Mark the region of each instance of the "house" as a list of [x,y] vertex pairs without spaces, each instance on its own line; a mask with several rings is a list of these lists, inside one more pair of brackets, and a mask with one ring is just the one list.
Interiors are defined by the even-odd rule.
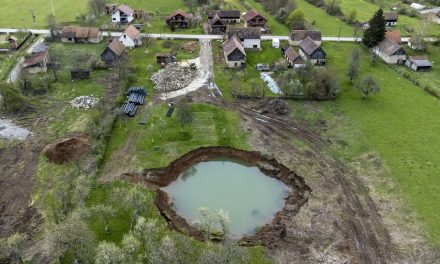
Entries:
[[423,51],[427,49],[427,46],[426,41],[422,40],[417,41],[417,40],[412,37],[408,40],[408,47],[409,47],[414,50],[419,51]]
[[245,22],[245,27],[257,27],[265,29],[266,28],[267,18],[257,12],[256,10],[252,9],[251,9],[243,15],[243,18]]
[[125,47],[119,40],[115,38],[112,41],[106,48],[102,54],[101,53],[101,58],[105,63],[110,65],[114,63],[125,51]]
[[385,38],[386,38],[400,45],[401,43],[401,35],[399,31],[387,31],[385,34]]
[[213,34],[221,34],[219,35],[226,33],[226,28],[227,26],[225,21],[221,19],[219,15],[217,13],[213,18],[209,20],[210,29],[210,33]]
[[385,38],[384,40],[375,47],[373,49],[374,53],[377,55],[388,64],[395,64],[402,63],[406,60],[407,56],[406,53],[402,47],[398,44],[390,40]]
[[47,69],[48,53],[47,51],[43,51],[36,53],[32,54],[25,58],[25,59],[22,65],[23,69],[26,69],[29,73],[33,73],[46,72]]
[[176,62],[176,58],[175,54],[167,53],[157,53],[156,56],[156,62],[159,64],[167,64],[172,62]]
[[303,40],[307,37],[310,37],[318,46],[321,45],[322,40],[322,36],[320,31],[306,30],[292,30],[289,36],[289,41],[290,45],[297,46],[299,46],[302,40]]
[[228,37],[230,38],[234,36],[237,36],[245,49],[261,50],[261,32],[260,28],[233,28],[228,31]]
[[132,8],[125,4],[124,4],[120,6],[115,10],[114,10],[111,16],[112,16],[112,22],[115,23],[120,23],[124,24],[129,23],[134,20],[134,11]]
[[212,10],[208,11],[208,20],[209,20],[213,19],[217,14],[224,22],[229,23],[240,23],[240,17],[241,15],[239,10]]
[[112,13],[116,11],[117,7],[117,4],[115,3],[109,3],[111,4],[106,4],[105,9],[106,7],[106,13],[107,15],[111,15]]
[[280,46],[280,40],[277,38],[273,38],[272,41],[272,46],[273,48],[277,48],[277,50]]
[[287,61],[288,65],[288,67],[302,67],[304,64],[304,62],[301,56],[296,52],[292,46],[290,46],[284,51],[284,55]]
[[427,56],[409,56],[407,60],[405,61],[405,65],[415,71],[431,70],[432,66],[432,63],[428,60]]
[[68,26],[64,26],[63,29],[62,33],[61,40],[63,43],[75,43],[77,42],[82,43],[99,43],[103,40],[102,32],[99,28],[93,27],[80,27]]
[[10,45],[10,47],[13,51],[14,50],[18,49],[18,45],[17,38],[14,36],[9,36],[8,39],[7,39]]
[[397,25],[398,17],[398,15],[399,14],[390,12],[391,13],[385,13],[383,14],[385,21],[386,26],[388,26],[388,27]]
[[237,36],[234,36],[224,42],[223,45],[223,49],[225,60],[226,63],[229,68],[241,68],[245,67],[246,59],[246,53],[244,48],[243,45],[240,40]]
[[136,29],[132,24],[125,29],[124,33],[120,36],[119,41],[126,47],[131,48],[142,45],[142,41],[140,31]]
[[305,62],[306,61],[310,61],[312,64],[320,66],[325,65],[325,62],[326,54],[322,48],[317,44],[315,42],[312,38],[308,36],[308,37],[301,41],[300,45],[299,54]]
[[167,25],[171,28],[188,28],[190,25],[190,20],[192,19],[192,15],[187,13],[182,10],[179,9],[167,17],[166,22]]

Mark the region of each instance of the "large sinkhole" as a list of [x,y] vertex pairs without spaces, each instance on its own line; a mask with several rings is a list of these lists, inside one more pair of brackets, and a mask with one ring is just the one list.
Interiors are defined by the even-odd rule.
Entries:
[[222,210],[227,214],[230,221],[230,232],[235,237],[241,237],[245,235],[254,235],[257,229],[272,220],[277,212],[284,207],[285,200],[289,194],[289,187],[279,180],[265,175],[259,168],[242,159],[220,156],[193,165],[178,176],[177,180],[162,189],[168,193],[172,206],[178,214],[186,219],[190,224],[196,220],[198,209],[204,207],[214,211]]
[[157,190],[155,203],[162,215],[167,221],[170,227],[181,232],[202,240],[206,238],[192,223],[199,208],[209,208],[212,212],[221,209],[229,215],[231,233],[244,244],[251,245],[261,244],[266,245],[272,245],[286,236],[286,225],[298,212],[307,201],[311,190],[306,184],[303,178],[273,158],[255,151],[247,151],[226,147],[203,147],[191,151],[177,159],[165,168],[151,169],[146,170],[139,174],[126,174],[132,181],[141,182]]

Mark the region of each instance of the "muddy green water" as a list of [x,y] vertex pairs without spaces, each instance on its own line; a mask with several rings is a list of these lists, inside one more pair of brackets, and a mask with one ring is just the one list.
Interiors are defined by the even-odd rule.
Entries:
[[265,175],[257,168],[241,160],[223,157],[220,157],[196,164],[185,172],[174,182],[162,189],[170,195],[174,208],[178,214],[185,218],[190,224],[194,221],[198,208],[202,207],[206,207],[213,211],[222,209],[228,213],[231,224],[231,233],[237,237],[254,234],[257,228],[271,221],[276,213],[281,210],[284,206],[285,199],[288,195],[288,188],[283,182]]

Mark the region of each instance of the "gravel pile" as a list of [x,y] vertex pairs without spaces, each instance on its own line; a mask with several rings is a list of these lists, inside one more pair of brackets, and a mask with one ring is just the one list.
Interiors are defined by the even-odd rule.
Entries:
[[187,67],[183,67],[176,63],[170,63],[163,69],[154,74],[151,79],[155,84],[155,89],[162,91],[166,91],[166,92],[179,90],[188,86],[197,76],[197,71],[191,69]]
[[80,109],[88,109],[95,106],[99,101],[99,99],[92,96],[79,96],[70,101],[70,103],[73,108]]
[[0,138],[2,138],[10,140],[25,140],[31,133],[30,131],[24,128],[14,125],[11,120],[5,119],[1,119],[0,117]]

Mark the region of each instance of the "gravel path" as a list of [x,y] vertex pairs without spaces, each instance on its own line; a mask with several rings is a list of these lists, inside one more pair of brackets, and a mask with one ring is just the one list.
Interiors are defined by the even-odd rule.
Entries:
[[201,40],[200,43],[201,47],[200,52],[200,56],[194,60],[192,60],[188,63],[194,62],[197,66],[198,76],[185,88],[172,92],[170,92],[161,96],[161,99],[165,100],[181,96],[196,90],[208,84],[208,81],[212,78],[213,74],[213,61],[211,43],[209,40]]

